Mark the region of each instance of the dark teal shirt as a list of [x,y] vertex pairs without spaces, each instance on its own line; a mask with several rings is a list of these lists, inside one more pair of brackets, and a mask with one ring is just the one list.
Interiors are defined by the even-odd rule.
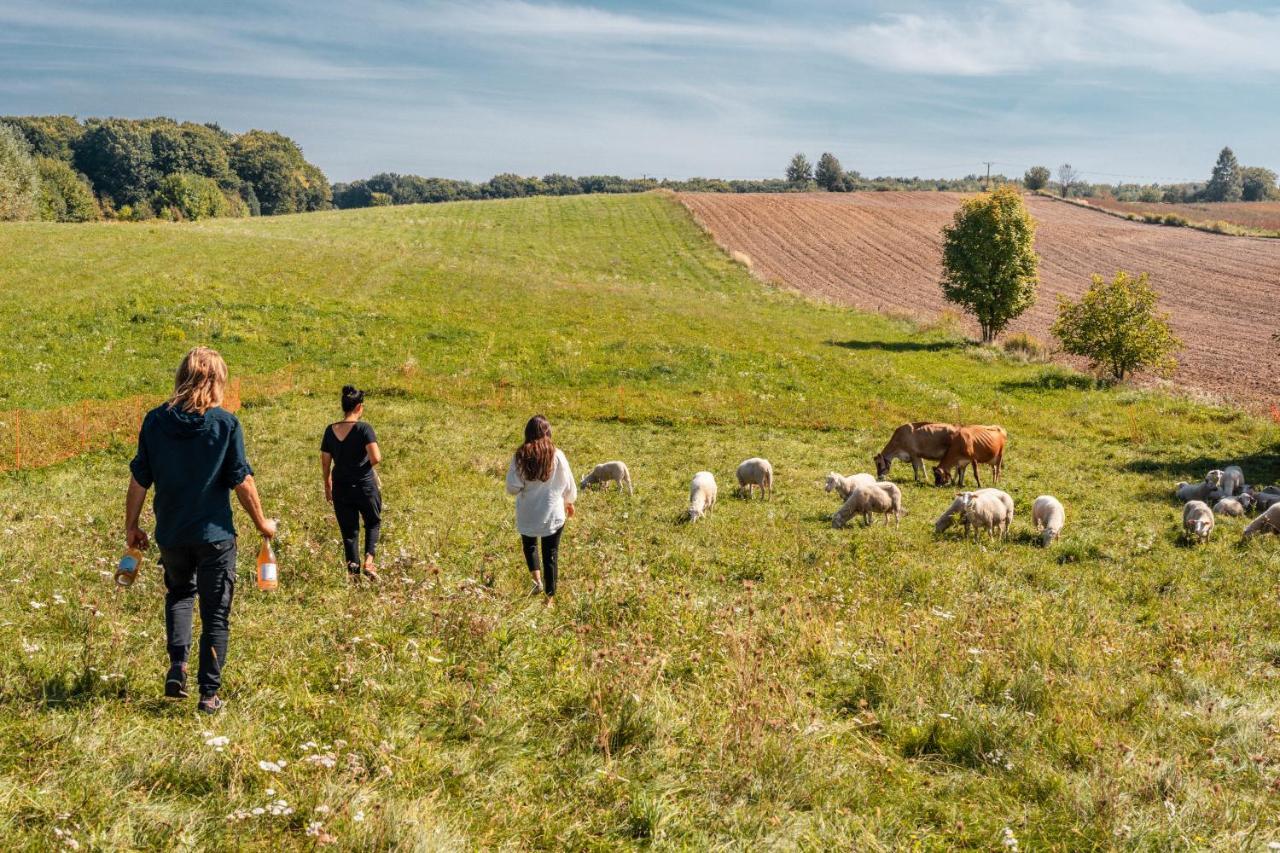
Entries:
[[236,417],[220,408],[212,408],[202,415],[171,408],[166,404],[151,410],[144,419],[139,435],[137,452],[129,467],[133,477],[144,489],[154,486],[155,540],[162,547],[180,547],[221,541],[235,537],[230,498],[231,491],[253,472],[246,458],[242,428]]

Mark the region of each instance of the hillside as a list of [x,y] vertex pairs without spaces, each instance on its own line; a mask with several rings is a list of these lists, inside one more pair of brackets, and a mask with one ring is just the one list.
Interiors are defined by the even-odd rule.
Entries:
[[[1271,337],[1280,327],[1280,241],[1234,237],[1135,223],[1040,197],[1028,197],[1028,206],[1039,225],[1036,247],[1042,257],[1040,293],[1036,304],[1008,330],[1025,331],[1047,341],[1060,294],[1076,299],[1088,286],[1093,272],[1109,277],[1116,271],[1149,272],[1177,334],[1186,344],[1176,382],[1256,406],[1272,405],[1280,395],[1280,374],[1262,367],[1277,354]],[[941,228],[950,221],[962,195],[943,193],[789,194],[785,195],[680,194],[680,199],[724,246],[748,254],[759,274],[802,292],[850,306],[932,319],[949,307],[940,296]]]
[[[115,592],[108,571],[119,552],[128,440],[51,467],[0,474],[0,779],[0,826],[14,849],[50,848],[71,836],[81,848],[307,849],[326,839],[343,849],[853,848],[996,849],[1008,828],[1025,849],[1257,849],[1280,837],[1275,679],[1280,676],[1280,621],[1274,605],[1280,541],[1236,545],[1241,523],[1225,519],[1208,546],[1181,548],[1171,485],[1226,460],[1242,464],[1252,482],[1280,480],[1280,428],[1241,412],[1140,390],[1099,391],[1062,368],[1015,363],[942,333],[768,289],[727,258],[671,197],[639,194],[432,205],[178,225],[0,225],[0,324],[6,331],[0,409],[43,408],[165,392],[179,356],[196,341],[217,345],[240,377],[294,370],[289,386],[248,398],[240,413],[266,509],[282,518],[280,591],[263,595],[251,585],[252,536],[244,536],[222,715],[209,719],[160,698],[164,651],[161,587],[152,550],[134,589]],[[899,527],[830,529],[835,500],[819,484],[827,471],[866,471],[892,428],[910,417],[1004,423],[1011,435],[1003,485],[1018,503],[1011,541],[976,545],[932,530],[953,491],[916,484],[895,465],[908,514]],[[629,461],[637,494],[585,493],[565,538],[559,608],[546,612],[530,597],[501,477],[526,417],[545,411],[578,475],[606,458]],[[386,454],[383,589],[349,589],[315,463],[321,433],[347,380],[369,388],[368,413]],[[778,495],[769,503],[732,497],[733,466],[757,453],[774,461]],[[1031,544],[1029,503],[1044,492],[1064,500],[1069,527],[1052,551]],[[721,502],[703,523],[678,524],[692,474],[704,468],[720,479]],[[887,308],[897,286],[928,274],[925,250],[901,278],[879,280]],[[934,212],[903,228],[923,248]],[[844,206],[804,208],[818,223]]]

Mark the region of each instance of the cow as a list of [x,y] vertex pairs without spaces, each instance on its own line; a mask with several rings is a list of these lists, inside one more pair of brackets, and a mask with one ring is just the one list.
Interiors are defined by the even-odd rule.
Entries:
[[935,484],[940,486],[947,485],[955,475],[959,486],[964,484],[965,466],[972,465],[975,481],[981,487],[978,469],[978,463],[991,463],[994,482],[999,482],[1007,436],[1005,429],[997,425],[959,426],[938,466],[934,468]]
[[937,461],[943,459],[959,427],[953,424],[926,422],[914,422],[899,426],[881,452],[874,457],[878,480],[886,480],[893,460],[909,461],[913,466],[916,483],[920,481],[925,469],[923,460]]

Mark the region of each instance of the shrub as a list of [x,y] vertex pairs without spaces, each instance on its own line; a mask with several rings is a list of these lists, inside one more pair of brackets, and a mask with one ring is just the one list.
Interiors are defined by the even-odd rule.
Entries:
[[1058,316],[1051,331],[1060,341],[1065,352],[1089,358],[1095,370],[1108,372],[1113,379],[1120,380],[1138,371],[1148,369],[1167,374],[1177,367],[1172,354],[1182,346],[1169,328],[1168,315],[1155,311],[1158,295],[1149,285],[1149,277],[1145,272],[1135,277],[1121,270],[1110,283],[1094,274],[1091,286],[1078,303],[1059,297]]
[[30,219],[36,215],[38,199],[38,177],[35,164],[30,154],[28,145],[22,134],[7,124],[0,122],[0,221]]
[[88,180],[64,161],[46,157],[39,157],[36,162],[39,178],[39,215],[42,220],[61,222],[81,222],[97,220],[101,215]]
[[210,178],[186,173],[174,173],[161,179],[152,200],[153,207],[169,212],[170,218],[196,221],[200,219],[229,216],[231,208],[216,181]]
[[1034,303],[1038,279],[1038,257],[1034,250],[1035,223],[1027,211],[1020,193],[1010,185],[964,200],[952,223],[943,230],[944,246],[942,292],[947,301],[957,304],[976,317],[981,327],[983,343],[992,343],[999,332]]
[[1022,332],[1011,335],[1003,341],[1002,346],[1006,353],[1020,356],[1029,361],[1041,361],[1047,359],[1049,355],[1049,349],[1044,343],[1032,335]]
[[1026,189],[1033,191],[1038,191],[1044,189],[1048,184],[1051,178],[1050,170],[1046,167],[1042,166],[1036,166],[1027,170],[1023,179],[1023,184]]

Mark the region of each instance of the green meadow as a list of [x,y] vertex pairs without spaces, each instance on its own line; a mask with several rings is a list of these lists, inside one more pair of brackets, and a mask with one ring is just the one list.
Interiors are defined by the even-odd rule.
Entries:
[[[218,347],[238,377],[294,373],[286,391],[247,398],[240,415],[267,512],[280,518],[281,589],[263,594],[251,582],[256,539],[241,512],[241,562],[221,715],[164,700],[163,591],[152,550],[133,589],[114,589],[131,441],[47,468],[0,473],[0,835],[8,849],[613,849],[1005,849],[1265,850],[1280,839],[1280,541],[1238,543],[1241,521],[1222,519],[1207,546],[1184,547],[1172,484],[1234,461],[1252,483],[1280,480],[1280,427],[1242,412],[1153,391],[1096,387],[1085,376],[968,344],[950,331],[818,304],[764,285],[722,253],[671,197],[652,193],[448,204],[183,224],[0,225],[0,411],[166,393],[179,357],[196,343]],[[837,500],[820,487],[826,472],[863,472],[895,426],[912,418],[1004,424],[1010,436],[1002,484],[1018,505],[1010,541],[973,543],[932,529],[955,490],[912,484],[909,465],[894,465],[908,514],[898,526],[830,528]],[[601,460],[627,460],[636,493],[585,492],[564,539],[558,608],[531,599],[502,477],[527,417],[545,412],[579,477]],[[381,588],[347,586],[336,526],[321,492],[317,447],[346,381],[363,386],[384,453],[385,520]],[[734,466],[754,454],[772,460],[778,490],[771,501],[734,498]],[[1069,518],[1060,543],[1042,550],[1031,533],[1030,503],[1045,492],[1063,500]],[[692,474],[705,468],[720,480],[720,502],[703,522],[680,524]]]

